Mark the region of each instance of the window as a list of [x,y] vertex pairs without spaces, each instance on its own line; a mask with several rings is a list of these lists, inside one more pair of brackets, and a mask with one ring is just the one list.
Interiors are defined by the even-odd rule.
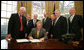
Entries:
[[10,17],[12,13],[16,13],[17,11],[17,1],[1,1],[1,39],[4,39],[6,36],[8,29],[8,22]]
[[10,18],[10,16],[12,13],[16,13],[17,11],[17,1],[1,1],[1,17],[5,17]]
[[69,9],[72,7],[74,7],[74,1],[60,1],[60,7],[61,15],[64,15],[69,14]]
[[36,19],[42,20],[43,18],[43,14],[45,10],[45,1],[32,1],[32,18],[33,20],[33,16],[35,13],[38,14],[38,18]]
[[67,22],[67,34],[69,34],[69,26],[68,21],[69,13],[69,9],[72,7],[74,7],[74,1],[60,1],[60,5],[58,6],[60,6],[61,16],[62,14],[65,18],[66,16]]

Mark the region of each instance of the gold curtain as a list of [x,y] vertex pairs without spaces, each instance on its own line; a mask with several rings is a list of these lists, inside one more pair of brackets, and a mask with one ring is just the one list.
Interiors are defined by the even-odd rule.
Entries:
[[[74,1],[74,5],[76,10],[76,14],[78,15],[82,15],[83,17],[83,1]],[[82,39],[83,41],[83,28],[81,29],[82,35],[81,41]]]
[[84,16],[83,15],[83,1],[74,1],[74,5],[76,10],[76,14]]
[[[50,16],[53,12],[54,6],[54,2],[55,2],[55,9],[59,9],[59,1],[50,1],[45,1],[45,10],[48,14],[49,18]],[[17,7],[17,11],[19,11],[19,9],[21,6],[21,2],[22,2],[24,7],[26,7],[26,13],[23,15],[27,16],[25,15],[30,14],[31,17],[32,15],[31,16],[32,12],[32,1],[18,1]],[[74,1],[75,6],[74,4],[76,10],[76,14],[84,16],[83,15],[83,1]]]
[[54,2],[55,2],[55,9],[59,9],[59,1],[50,1],[45,1],[45,11],[48,13],[48,17],[52,16],[50,15],[53,14],[54,4]]
[[17,8],[17,12],[18,12],[21,6],[21,2],[23,3],[23,7],[27,8],[26,9],[26,11],[24,15],[26,18],[27,14],[31,14],[29,15],[32,16],[31,13],[32,15],[32,1],[22,1],[18,1]]

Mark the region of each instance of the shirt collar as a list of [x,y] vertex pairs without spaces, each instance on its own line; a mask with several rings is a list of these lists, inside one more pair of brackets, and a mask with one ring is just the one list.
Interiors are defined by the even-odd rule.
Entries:
[[36,19],[34,19],[32,20],[36,21]]
[[47,19],[47,17],[46,17],[43,19]]
[[73,17],[72,18],[76,15],[75,14],[71,16]]
[[[19,12],[18,15],[20,16]],[[21,16],[22,18],[22,15]]]
[[57,20],[61,17],[60,16],[56,18]]

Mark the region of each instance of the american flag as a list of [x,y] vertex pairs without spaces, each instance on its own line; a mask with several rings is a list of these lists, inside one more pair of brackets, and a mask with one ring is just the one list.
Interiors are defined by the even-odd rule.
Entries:
[[54,4],[53,14],[55,14],[55,1]]

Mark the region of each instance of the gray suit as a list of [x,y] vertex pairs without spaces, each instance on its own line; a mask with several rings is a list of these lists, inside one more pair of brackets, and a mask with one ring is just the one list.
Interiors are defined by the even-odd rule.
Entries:
[[43,28],[41,28],[39,33],[39,37],[37,38],[37,28],[33,28],[30,34],[28,35],[31,36],[35,39],[36,39],[43,38],[43,36],[46,40],[47,38],[46,30]]

